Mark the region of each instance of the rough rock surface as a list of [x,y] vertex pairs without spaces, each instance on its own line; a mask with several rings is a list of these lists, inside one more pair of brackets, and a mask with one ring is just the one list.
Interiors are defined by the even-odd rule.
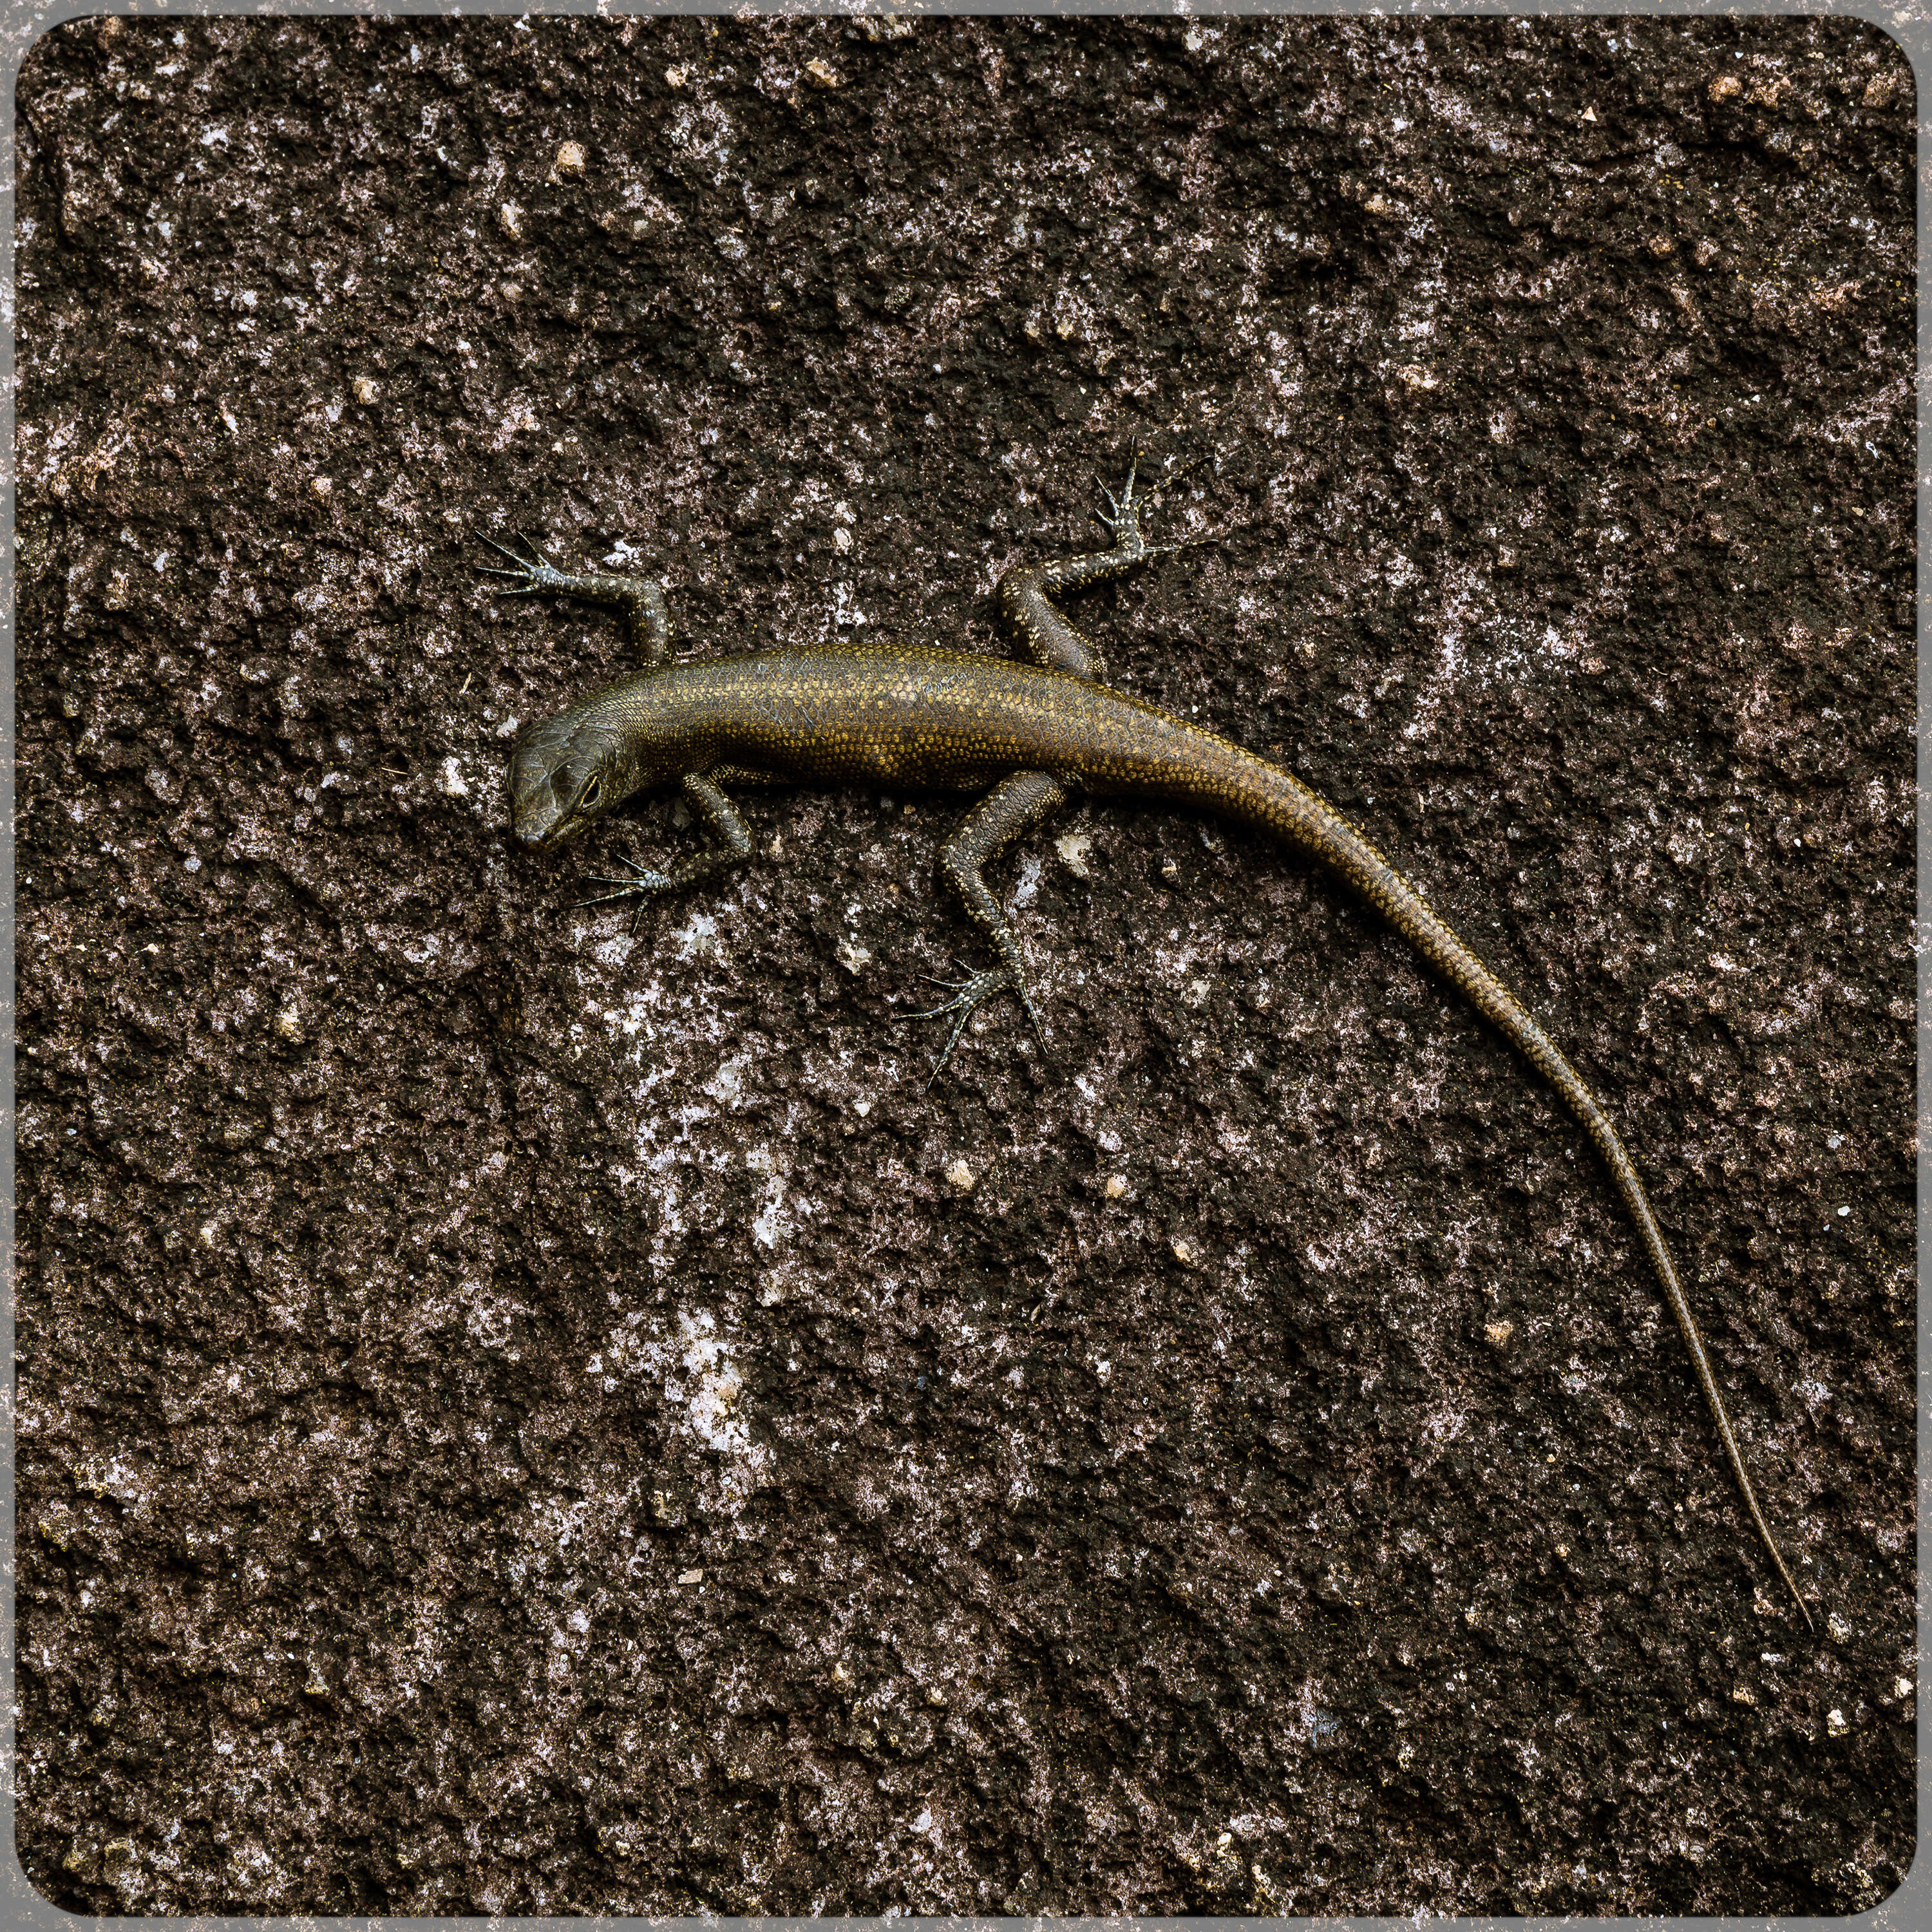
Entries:
[[[1914,1850],[1911,912],[1913,87],[1898,49],[1852,22],[772,23],[171,20],[76,25],[31,56],[20,89],[19,1352],[20,1855],[50,1897],[86,1912],[1844,1912],[1876,1901]],[[1208,460],[1160,517],[1221,536],[1080,606],[1118,682],[1279,754],[1399,857],[1544,1017],[1606,1097],[1646,1172],[1817,1631],[1808,1633],[1755,1546],[1642,1252],[1579,1132],[1480,1025],[1304,864],[1212,826],[1090,802],[1034,840],[1000,875],[1048,994],[1049,1056],[1009,1004],[928,1086],[926,974],[982,956],[931,862],[957,804],[875,794],[754,797],[762,854],[724,887],[642,914],[574,910],[586,873],[698,834],[641,802],[578,851],[532,858],[509,847],[504,752],[537,716],[620,668],[616,625],[598,613],[498,598],[472,568],[483,532],[659,568],[692,648],[921,630],[996,649],[991,590],[1016,562],[1084,544],[1096,485],[1148,448]]]

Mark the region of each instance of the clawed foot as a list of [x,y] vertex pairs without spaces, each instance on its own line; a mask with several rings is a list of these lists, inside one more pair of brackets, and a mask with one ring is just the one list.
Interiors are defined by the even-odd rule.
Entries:
[[1036,1034],[1044,1044],[1046,1033],[1029,988],[1005,964],[982,970],[964,980],[952,981],[922,975],[928,982],[950,992],[953,997],[937,1006],[911,1016],[916,1018],[935,1018],[956,1012],[959,1015],[932,1070],[927,1084],[928,1089],[944,1070],[971,1014],[982,1001],[998,992],[1012,991],[1020,998]]
[[648,898],[676,889],[679,881],[670,874],[621,856],[616,862],[630,868],[628,875],[587,875],[588,882],[608,884],[616,890],[574,902],[579,909],[632,897],[638,901],[632,916],[631,928],[633,932]]
[[498,594],[505,596],[525,595],[569,588],[570,579],[548,562],[536,544],[522,533],[512,532],[512,537],[521,550],[513,549],[479,532],[479,539],[509,560],[512,569],[478,563],[472,567],[481,572],[511,580],[508,587]]
[[1116,550],[1138,560],[1166,554],[1200,543],[1213,541],[1219,532],[1208,532],[1152,547],[1145,543],[1141,534],[1138,520],[1141,510],[1162,493],[1206,460],[1198,458],[1184,461],[1143,490],[1136,488],[1140,449],[1136,442],[1130,461],[1130,474],[1120,496],[1117,498],[1103,484],[1100,486],[1112,512],[1096,510],[1094,515],[1113,537]]

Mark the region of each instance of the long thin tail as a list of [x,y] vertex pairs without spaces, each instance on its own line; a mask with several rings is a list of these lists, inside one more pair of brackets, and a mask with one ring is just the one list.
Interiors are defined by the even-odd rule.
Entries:
[[1237,770],[1222,770],[1217,796],[1202,800],[1226,815],[1242,817],[1315,859],[1372,904],[1522,1052],[1550,1082],[1593,1140],[1638,1228],[1683,1339],[1749,1516],[1809,1628],[1813,1620],[1760,1507],[1700,1330],[1636,1170],[1602,1106],[1533,1016],[1370,842],[1292,774],[1268,762],[1242,752]]

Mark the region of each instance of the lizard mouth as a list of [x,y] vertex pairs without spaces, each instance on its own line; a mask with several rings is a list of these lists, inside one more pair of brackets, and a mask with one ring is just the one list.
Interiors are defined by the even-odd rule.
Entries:
[[518,800],[513,813],[513,835],[521,845],[534,850],[548,850],[563,844],[584,828],[583,822],[570,812],[557,808],[553,800]]

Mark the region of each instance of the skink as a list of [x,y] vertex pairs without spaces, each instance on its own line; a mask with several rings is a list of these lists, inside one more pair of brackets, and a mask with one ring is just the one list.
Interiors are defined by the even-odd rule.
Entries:
[[1535,1018],[1367,838],[1288,771],[1226,739],[1101,682],[1095,651],[1049,599],[1111,578],[1185,544],[1148,544],[1140,532],[1140,511],[1168,482],[1140,490],[1133,472],[1112,509],[1110,549],[1009,572],[998,588],[1000,604],[1032,662],[1023,664],[911,644],[778,648],[685,662],[670,661],[670,625],[661,586],[648,580],[557,570],[527,544],[523,554],[500,545],[511,594],[560,593],[620,608],[645,667],[524,730],[509,766],[514,832],[527,847],[548,850],[572,839],[635,793],[675,784],[718,835],[722,846],[665,872],[626,860],[604,899],[671,892],[750,858],[754,842],[725,789],[734,783],[786,782],[976,794],[979,800],[942,848],[941,868],[1000,962],[965,980],[936,1012],[958,1014],[941,1065],[974,1007],[992,994],[1012,991],[1038,1030],[1041,1018],[1017,940],[982,876],[986,865],[1074,793],[1160,799],[1259,830],[1314,860],[1376,909],[1523,1054],[1552,1087],[1594,1142],[1636,1228],[1681,1334],[1749,1516],[1808,1627],[1813,1620],[1759,1505],[1698,1326],[1638,1173],[1604,1107]]

